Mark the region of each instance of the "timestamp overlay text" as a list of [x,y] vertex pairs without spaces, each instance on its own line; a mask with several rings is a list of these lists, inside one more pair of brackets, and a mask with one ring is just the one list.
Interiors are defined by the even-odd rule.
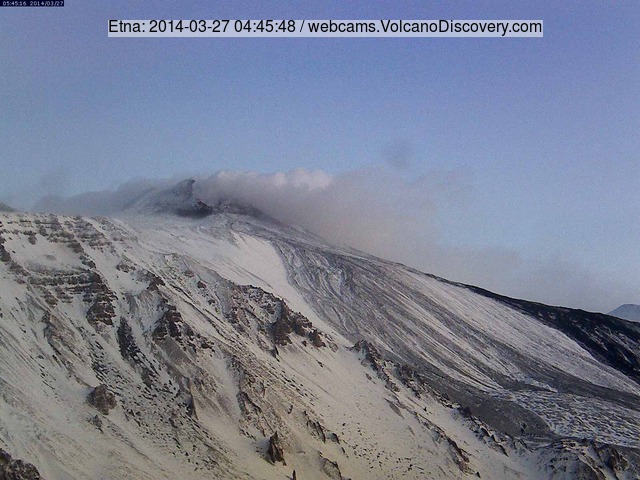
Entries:
[[451,20],[447,19],[429,20],[285,20],[270,19],[266,20],[236,19],[215,19],[211,20],[193,19],[170,20],[166,19],[131,20],[109,19],[108,24],[108,37],[297,37],[496,37],[500,38],[513,37],[543,37],[543,20]]

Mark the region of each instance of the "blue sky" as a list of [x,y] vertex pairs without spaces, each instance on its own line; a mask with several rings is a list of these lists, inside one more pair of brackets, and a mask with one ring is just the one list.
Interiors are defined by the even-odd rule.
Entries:
[[[0,8],[0,199],[23,207],[40,194],[71,194],[113,187],[130,179],[214,173],[221,169],[273,173],[302,168],[340,175],[380,165],[408,183],[424,177],[439,178],[453,186],[436,198],[438,242],[456,248],[503,249],[531,261],[574,265],[583,274],[610,279],[619,296],[604,292],[597,304],[575,298],[557,300],[593,308],[614,308],[618,298],[640,303],[640,221],[640,5],[636,2],[559,2],[479,1],[433,2],[187,1],[68,1],[64,8]],[[120,39],[107,37],[107,20],[115,18],[460,19],[543,19],[545,38],[317,39]],[[552,302],[556,297],[533,293],[528,296]]]

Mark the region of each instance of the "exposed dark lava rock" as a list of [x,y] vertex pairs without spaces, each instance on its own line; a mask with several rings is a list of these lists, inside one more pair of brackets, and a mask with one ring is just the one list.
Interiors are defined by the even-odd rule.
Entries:
[[149,284],[147,288],[149,291],[157,291],[159,286],[165,286],[165,282],[158,276],[155,274],[151,272],[147,272],[146,277],[149,282]]
[[452,456],[454,461],[458,467],[461,471],[466,473],[470,473],[469,462],[469,457],[466,451],[459,447],[454,440],[447,436],[446,439],[451,449]]
[[144,200],[144,210],[154,213],[166,213],[173,214],[184,217],[197,218],[202,218],[212,214],[215,209],[200,200],[194,195],[193,188],[195,180],[191,179],[187,179],[182,181],[170,188],[153,192]]
[[5,262],[7,263],[11,261],[11,256],[4,246],[5,240],[1,234],[0,237],[0,261]]
[[275,322],[272,327],[274,342],[277,345],[284,346],[291,343],[289,336],[290,331],[290,325],[288,324],[280,318]]
[[306,336],[308,331],[312,326],[311,322],[305,317],[299,313],[293,311],[287,306],[285,302],[280,302],[280,311],[275,321],[272,325],[272,330],[274,342],[277,345],[283,346],[291,343],[289,336],[290,333],[294,333],[299,336]]
[[465,406],[463,407],[459,407],[458,410],[464,418],[472,418],[472,412],[469,406]]
[[109,295],[101,292],[98,295],[96,299],[87,312],[87,319],[91,324],[102,323],[108,325],[113,325],[113,319],[115,316],[115,310]]
[[131,328],[127,321],[122,317],[117,332],[117,336],[120,352],[123,358],[132,361],[136,361],[141,354],[141,352],[134,339]]
[[418,373],[415,369],[408,365],[401,365],[396,367],[396,373],[398,378],[402,383],[404,385],[411,390],[416,397],[420,397],[427,392],[431,393],[430,390],[427,379]]
[[176,209],[175,213],[180,216],[188,217],[193,218],[202,218],[208,216],[214,212],[214,208],[199,200],[196,200],[193,205],[187,208],[180,208]]
[[95,415],[88,420],[92,425],[94,425],[98,430],[102,431],[103,422],[102,421],[101,417],[97,416],[99,415]]
[[143,381],[147,386],[151,385],[153,381],[157,376],[155,369],[147,360],[135,341],[132,330],[126,319],[122,318],[117,331],[117,338],[120,352],[123,358],[129,362],[136,370],[140,372]]
[[41,477],[36,467],[29,463],[27,463],[21,460],[16,460],[6,451],[0,448],[0,480],[41,480]]
[[325,347],[326,345],[324,341],[322,340],[320,332],[316,329],[315,329],[310,332],[309,331],[308,337],[311,342],[313,346],[320,348],[321,347]]
[[337,462],[333,461],[321,456],[322,471],[330,478],[334,480],[347,480],[343,477]]
[[385,381],[385,387],[393,391],[399,391],[398,387],[391,379],[391,378],[385,370],[384,367],[385,360],[376,347],[365,340],[360,340],[350,349],[365,355],[361,364],[370,366],[377,374],[378,378]]
[[93,406],[101,413],[108,416],[109,411],[116,407],[117,402],[115,395],[109,391],[105,385],[101,384],[94,388],[89,394],[86,399],[89,404]]
[[186,406],[187,414],[191,417],[197,418],[197,413],[196,406],[194,398],[192,394],[189,394],[188,398],[186,402]]
[[378,373],[382,371],[383,367],[383,361],[382,357],[377,348],[365,340],[359,340],[351,349],[364,354],[364,360],[370,365],[372,369]]
[[74,291],[82,291],[83,295],[84,301],[89,302],[94,301],[87,312],[87,320],[92,324],[101,323],[112,326],[115,315],[115,310],[112,302],[116,295],[109,288],[101,276],[96,272],[88,272],[87,278],[82,283],[87,282],[83,285],[79,285],[83,279],[79,278],[75,279],[69,279],[74,286]]
[[276,221],[257,208],[242,202],[236,200],[224,199],[217,203],[213,208],[213,212],[217,214],[226,213],[247,216],[274,222]]
[[11,256],[10,254],[0,242],[0,261],[7,263],[11,261]]
[[269,439],[269,444],[267,452],[267,457],[271,463],[281,462],[286,466],[286,462],[284,458],[284,452],[277,433],[276,431]]
[[165,307],[165,311],[163,315],[157,323],[153,331],[152,336],[155,341],[160,341],[164,340],[168,337],[172,338],[183,345],[190,340],[195,339],[195,333],[189,325],[183,321],[182,315],[177,310],[175,306],[167,302]]
[[599,446],[594,446],[598,455],[606,467],[610,468],[615,473],[620,473],[628,470],[630,465],[629,462],[621,452],[611,445],[603,445]]
[[326,443],[327,438],[323,425],[318,421],[313,421],[308,418],[307,421],[307,427],[311,433],[311,434],[316,436],[324,442],[322,443]]

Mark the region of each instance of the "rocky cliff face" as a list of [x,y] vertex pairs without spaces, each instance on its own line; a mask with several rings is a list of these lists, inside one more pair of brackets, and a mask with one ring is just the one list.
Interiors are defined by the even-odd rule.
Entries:
[[18,459],[14,459],[11,455],[2,449],[0,449],[0,480],[40,480],[41,478],[38,471],[35,466]]
[[317,238],[293,232],[264,218],[222,209],[200,217],[130,215],[119,219],[7,213],[0,216],[0,445],[9,465],[17,457],[45,479],[90,478],[293,478],[310,479],[473,478],[639,478],[640,392],[636,368],[640,334],[638,325],[565,309],[531,305],[457,285],[387,262],[324,245]]

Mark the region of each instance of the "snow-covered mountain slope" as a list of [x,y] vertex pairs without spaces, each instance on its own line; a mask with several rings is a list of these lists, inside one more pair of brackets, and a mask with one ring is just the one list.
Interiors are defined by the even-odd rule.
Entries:
[[171,201],[160,215],[152,201],[134,206],[121,218],[90,218],[11,213],[0,215],[0,450],[0,472],[17,459],[31,463],[45,479],[125,478],[388,479],[457,478],[528,479],[551,478],[638,478],[640,470],[640,325],[602,315],[523,302],[453,283],[347,249],[330,246],[314,236],[232,208],[214,208],[205,215],[176,216]]
[[610,315],[623,319],[636,322],[640,322],[640,305],[634,304],[624,304],[609,312],[609,316]]

